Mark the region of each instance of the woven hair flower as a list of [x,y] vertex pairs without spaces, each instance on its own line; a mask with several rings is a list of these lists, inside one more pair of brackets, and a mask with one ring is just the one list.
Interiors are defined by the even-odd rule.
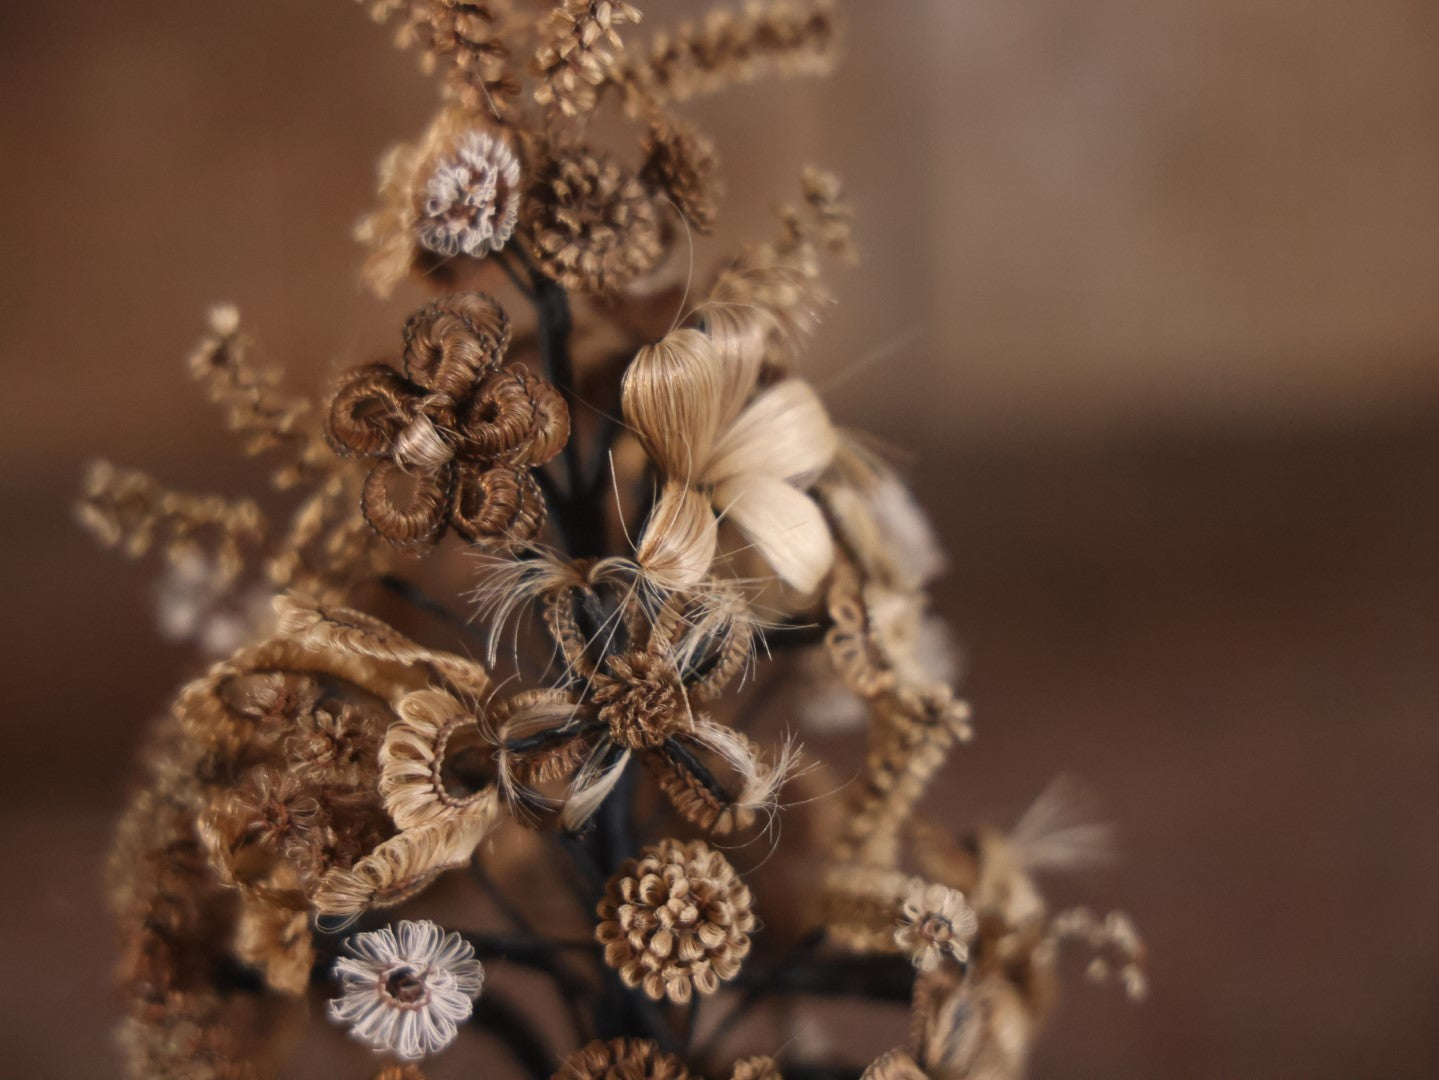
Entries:
[[[877,864],[835,862],[827,872],[825,886],[825,924],[831,941],[858,952],[907,954],[921,973],[934,972],[945,959],[961,965],[968,961],[969,946],[978,929],[978,918],[960,890]],[[882,861],[892,864],[897,853],[890,851]]]
[[449,154],[438,161],[425,184],[415,235],[423,247],[442,256],[467,255],[478,259],[503,247],[513,232],[518,219],[520,166],[515,153],[503,138],[485,130],[470,130],[459,136]]
[[894,931],[895,942],[903,952],[910,956],[916,968],[923,972],[934,971],[945,957],[962,964],[968,959],[968,946],[978,927],[977,918],[961,892],[943,885],[913,879],[899,900],[898,915]]
[[456,933],[447,933],[435,923],[402,921],[397,926],[354,935],[345,944],[347,955],[337,960],[334,971],[340,983],[340,994],[330,1002],[330,1017],[349,1027],[352,1038],[409,1061],[442,1050],[454,1040],[459,1024],[469,1018],[484,981],[484,972],[472,946]]
[[434,824],[448,824],[470,835],[475,846],[499,824],[501,816],[500,795],[486,768],[493,753],[493,737],[476,712],[445,690],[429,688],[406,695],[395,705],[399,719],[387,730],[379,754],[380,772],[378,787],[392,820],[401,829],[419,828]]
[[713,305],[701,309],[703,328],[682,328],[639,350],[624,378],[622,402],[625,420],[634,430],[665,481],[638,547],[638,562],[673,588],[688,587],[707,575],[717,552],[719,519],[733,522],[784,583],[804,593],[816,588],[834,560],[833,540],[821,508],[804,490],[832,462],[838,439],[823,404],[808,383],[790,376],[761,388],[758,381],[765,356],[765,335],[752,323],[735,320],[725,308]]
[[514,791],[562,778],[568,781],[561,821],[567,829],[582,826],[607,797],[634,756],[644,761],[677,811],[699,827],[722,833],[747,825],[771,801],[790,770],[793,754],[787,746],[773,764],[742,734],[712,719],[701,707],[718,696],[750,657],[754,630],[746,609],[727,593],[696,593],[647,602],[633,577],[634,567],[610,561],[573,568],[543,596],[544,619],[566,669],[564,686],[525,692],[500,705],[496,717],[502,781]]
[[[910,990],[909,1045],[877,1060],[861,1080],[1009,1080],[1022,1075],[1036,1027],[1052,1007],[1063,945],[1086,948],[1090,974],[1145,992],[1145,945],[1123,912],[1049,911],[1034,874],[1073,863],[1099,834],[1040,804],[1009,833],[929,827],[915,815],[952,748],[971,733],[942,626],[928,611],[939,548],[905,486],[859,435],[839,435],[801,364],[830,294],[821,263],[853,257],[853,212],[836,176],[807,167],[767,237],[721,221],[717,148],[679,110],[730,85],[822,71],[836,58],[839,0],[750,0],[664,7],[651,34],[633,0],[356,0],[444,84],[429,121],[381,157],[375,202],[356,227],[367,284],[384,298],[403,280],[422,297],[401,314],[403,347],[343,373],[320,407],[251,355],[235,309],[221,306],[187,365],[246,455],[262,455],[289,512],[277,522],[253,499],[172,490],[146,474],[99,464],[88,473],[79,516],[105,547],[167,559],[163,627],[221,655],[156,722],[143,757],[148,779],[128,806],[111,859],[109,893],[119,921],[127,1076],[205,1080],[341,1070],[365,1057],[372,1080],[424,1080],[429,1054],[452,1048],[433,1075],[481,1072],[498,1043],[531,1080],[670,1080],[783,1080],[773,1056],[722,1060],[725,1037],[802,1023],[793,994],[842,977],[846,996],[881,1003]],[[865,747],[804,770],[787,726],[817,696],[790,678],[818,659],[865,723]],[[792,1076],[859,1075],[866,1057],[838,1060],[811,1038],[783,1045]],[[319,982],[340,1054],[292,1037]],[[489,987],[480,959],[493,955],[527,969],[509,1002]],[[434,902],[472,924],[402,921],[434,885]],[[747,970],[761,917],[776,961],[767,974]],[[741,879],[727,841],[764,843]],[[769,98],[757,87],[744,107],[763,118]],[[711,1019],[703,998],[735,997]],[[565,915],[591,916],[578,941]],[[784,785],[795,811],[779,829]],[[486,1035],[459,1047],[461,1027]]]
[[325,433],[338,453],[376,459],[364,486],[362,509],[366,520],[381,536],[400,547],[435,542],[449,525],[469,542],[523,542],[536,536],[545,519],[544,499],[530,470],[553,459],[569,437],[567,404],[551,384],[515,364],[500,366],[509,338],[509,322],[495,301],[480,293],[449,296],[418,310],[405,325],[404,373],[383,364],[364,365],[348,372],[330,400]]
[[724,857],[701,840],[684,843],[668,838],[626,862],[606,886],[606,893],[599,904],[596,937],[605,947],[605,959],[627,985],[641,987],[649,997],[685,1004],[694,993],[713,994],[722,980],[734,978],[750,948],[749,933],[755,925],[750,892]]

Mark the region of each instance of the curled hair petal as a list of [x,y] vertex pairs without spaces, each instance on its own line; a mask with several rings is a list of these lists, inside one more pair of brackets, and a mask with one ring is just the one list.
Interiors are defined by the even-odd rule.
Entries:
[[834,561],[834,546],[829,527],[819,506],[807,495],[779,479],[760,475],[746,475],[717,485],[714,495],[715,504],[753,543],[761,555],[783,581],[800,592],[807,593],[817,588]]
[[381,362],[357,367],[346,373],[331,397],[325,421],[325,435],[338,453],[377,456],[385,454],[413,415],[415,403],[413,390],[400,374]]

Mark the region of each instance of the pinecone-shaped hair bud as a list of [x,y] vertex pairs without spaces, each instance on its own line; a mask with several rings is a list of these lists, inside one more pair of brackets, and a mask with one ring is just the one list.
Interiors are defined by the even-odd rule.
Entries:
[[687,1003],[694,993],[713,994],[721,981],[734,977],[750,947],[750,932],[755,925],[750,892],[724,857],[702,841],[683,842],[667,838],[626,863],[607,884],[606,894],[599,904],[596,937],[605,946],[605,959],[627,985],[641,987],[650,998]]
[[652,268],[661,253],[660,229],[654,203],[636,176],[611,158],[582,148],[547,162],[528,189],[524,219],[530,235],[531,251],[543,271],[569,290],[610,293]]

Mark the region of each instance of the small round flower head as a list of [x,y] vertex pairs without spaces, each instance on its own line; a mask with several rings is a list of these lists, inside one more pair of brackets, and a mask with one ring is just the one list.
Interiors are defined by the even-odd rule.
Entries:
[[720,981],[734,977],[750,947],[749,933],[755,925],[750,892],[724,857],[701,841],[685,843],[669,839],[644,850],[640,859],[630,859],[608,883],[606,895],[600,902],[596,937],[605,947],[605,960],[628,986],[639,986],[654,1000],[666,997],[677,1004],[689,1001],[693,993],[708,994],[717,991]]
[[355,935],[345,945],[350,955],[337,960],[334,970],[341,984],[340,994],[330,1002],[331,1018],[348,1026],[353,1037],[375,1049],[389,1052],[409,1061],[445,1048],[456,1036],[458,1023],[468,1019],[483,985],[483,969],[469,943],[429,921],[402,921],[395,926]]
[[968,959],[968,944],[977,930],[977,918],[960,891],[945,886],[914,879],[900,898],[898,919],[894,931],[894,940],[901,950],[909,955],[918,969],[923,972],[932,972],[946,955],[961,964]]
[[690,1080],[691,1075],[682,1061],[674,1055],[663,1052],[654,1041],[626,1038],[594,1041],[567,1056],[551,1080]]
[[417,232],[419,242],[426,248],[442,256],[466,255],[479,258],[503,247],[513,232],[518,218],[520,166],[514,152],[504,140],[484,131],[470,131],[460,136],[452,152],[438,163],[427,182]]
[[527,189],[525,217],[531,252],[541,270],[567,289],[609,294],[653,268],[663,250],[658,216],[650,194],[636,176],[612,157],[580,147],[543,165]]

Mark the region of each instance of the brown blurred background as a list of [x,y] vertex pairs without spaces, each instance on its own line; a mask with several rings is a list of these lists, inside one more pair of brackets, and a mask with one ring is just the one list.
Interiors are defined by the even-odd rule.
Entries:
[[[860,209],[863,268],[835,275],[840,301],[808,363],[838,415],[914,452],[912,475],[953,554],[937,601],[964,641],[980,738],[951,764],[934,809],[957,820],[1009,820],[1059,770],[1096,787],[1123,833],[1125,864],[1057,891],[1132,911],[1152,944],[1154,995],[1141,1009],[1076,981],[1037,1056],[1038,1077],[1420,1077],[1439,1073],[1439,562],[1439,8],[1426,0],[1140,3],[1129,0],[851,0],[848,60],[833,82],[752,86],[693,108],[727,152],[729,243],[757,237],[805,159],[845,174]],[[0,345],[4,359],[5,780],[0,798],[5,840],[3,1076],[110,1077],[109,931],[99,898],[99,867],[139,733],[194,661],[151,633],[152,570],[97,553],[66,516],[82,461],[101,454],[185,488],[244,492],[256,486],[180,366],[211,301],[232,300],[301,386],[390,349],[413,292],[382,306],[359,292],[350,226],[369,204],[376,154],[423,124],[433,90],[365,17],[343,0],[201,4],[179,0],[9,0],[0,7]]]

